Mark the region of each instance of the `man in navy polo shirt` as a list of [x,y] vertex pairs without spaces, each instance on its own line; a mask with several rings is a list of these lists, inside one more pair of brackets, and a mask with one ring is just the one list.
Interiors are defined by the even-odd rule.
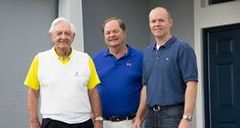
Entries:
[[196,100],[197,90],[198,75],[197,70],[196,57],[193,49],[186,43],[182,41],[178,38],[174,36],[172,36],[170,30],[173,24],[173,20],[168,10],[162,7],[156,7],[150,12],[149,17],[149,22],[150,28],[155,40],[155,42],[147,47],[144,52],[143,82],[143,86],[141,98],[141,102],[137,113],[136,118],[134,125],[135,128],[139,128],[141,123],[141,119],[145,110],[149,110],[146,116],[145,128],[191,128],[192,114],[194,110]]
[[140,94],[142,86],[142,79],[143,57],[143,53],[140,51],[125,44],[126,34],[126,27],[122,20],[116,17],[112,17],[105,20],[102,25],[102,30],[107,48],[94,56],[93,59],[95,63],[97,72],[99,76],[101,82],[98,87],[98,89],[101,101],[104,121],[103,122],[104,128],[132,128],[133,124],[132,120],[135,116],[139,105],[140,99]]

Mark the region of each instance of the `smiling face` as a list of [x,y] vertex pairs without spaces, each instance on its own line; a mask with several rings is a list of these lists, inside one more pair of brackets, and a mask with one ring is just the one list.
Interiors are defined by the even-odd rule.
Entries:
[[120,28],[120,25],[118,21],[116,20],[112,20],[108,22],[104,25],[104,32],[103,30],[104,36],[104,38],[105,42],[108,47],[113,47],[111,48],[117,47],[123,45],[126,37],[126,33]]
[[156,8],[151,11],[149,15],[149,23],[150,29],[153,35],[157,38],[162,38],[162,39],[166,37],[170,36],[170,30],[172,26],[173,22],[173,21],[166,9],[162,8],[158,7],[160,8]]
[[71,28],[69,23],[62,21],[61,21],[55,25],[54,29],[50,34],[51,39],[54,44],[54,47],[58,50],[67,50],[67,51],[71,49],[71,45],[74,39],[75,34],[71,31]]

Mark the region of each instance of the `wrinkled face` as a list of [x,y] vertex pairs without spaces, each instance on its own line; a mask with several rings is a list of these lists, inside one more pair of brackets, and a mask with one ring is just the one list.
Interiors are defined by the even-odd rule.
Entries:
[[71,48],[71,45],[74,39],[75,34],[71,31],[71,28],[69,24],[65,22],[61,21],[63,22],[59,22],[55,27],[53,31],[50,35],[51,39],[55,46],[55,48],[60,49],[67,49]]
[[104,38],[105,42],[108,47],[116,47],[123,44],[125,40],[126,36],[125,32],[120,28],[118,21],[114,20],[110,20],[112,21],[107,22],[104,27]]
[[170,35],[170,30],[172,26],[173,21],[172,20],[169,16],[166,10],[161,8],[157,8],[159,9],[152,10],[150,14],[149,15],[149,23],[150,29],[152,33],[155,37],[162,38],[166,37],[166,36]]

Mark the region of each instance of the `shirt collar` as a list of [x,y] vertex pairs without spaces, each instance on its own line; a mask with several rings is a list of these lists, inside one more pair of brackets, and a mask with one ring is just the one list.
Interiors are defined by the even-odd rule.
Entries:
[[[165,44],[160,47],[167,48],[171,47],[171,45],[175,42],[176,38],[175,36],[172,36]],[[156,42],[151,45],[151,46],[153,50],[157,50],[156,46]]]
[[61,63],[65,64],[69,61],[72,56],[72,54],[73,48],[71,51],[70,55],[67,57],[62,57],[57,54],[54,47],[51,49],[53,50],[55,55]]
[[[127,44],[126,45],[128,50],[126,51],[128,52],[124,54],[124,56],[128,56],[131,55],[132,51],[132,47]],[[112,55],[109,51],[109,49],[105,49],[104,51],[104,55],[105,57],[109,56],[113,56]]]

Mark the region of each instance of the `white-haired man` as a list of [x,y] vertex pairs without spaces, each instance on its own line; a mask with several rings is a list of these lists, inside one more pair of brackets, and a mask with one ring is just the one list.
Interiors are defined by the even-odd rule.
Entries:
[[[50,37],[54,45],[52,49],[38,53],[34,58],[27,75],[24,84],[29,88],[28,93],[28,110],[29,114],[30,128],[98,128],[102,128],[102,122],[100,101],[96,87],[100,82],[100,81],[96,72],[94,64],[92,60],[88,54],[74,50],[71,46],[75,36],[75,29],[72,23],[68,20],[64,18],[58,18],[53,21],[49,31]],[[40,123],[38,116],[38,100],[41,99],[40,112],[42,116],[42,123]],[[94,115],[93,119],[91,115]]]

